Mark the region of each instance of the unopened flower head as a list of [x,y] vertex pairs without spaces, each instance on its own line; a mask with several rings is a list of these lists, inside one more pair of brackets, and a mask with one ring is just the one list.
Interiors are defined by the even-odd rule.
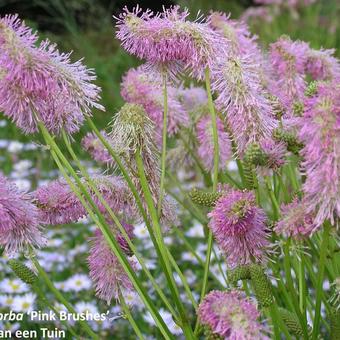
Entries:
[[38,188],[33,194],[34,200],[37,207],[38,207],[40,220],[45,224],[52,225],[65,224],[75,222],[80,218],[86,215],[86,212],[75,194],[64,180],[56,180]]
[[218,199],[214,208],[208,215],[210,219],[209,227],[210,227],[221,251],[225,254],[227,262],[231,268],[240,265],[248,264],[254,261],[260,262],[264,260],[266,248],[269,244],[267,239],[266,226],[265,224],[266,218],[264,211],[255,205],[255,198],[253,193],[231,189],[229,192],[224,193],[222,197]]
[[216,63],[216,67],[212,71],[212,87],[217,94],[216,104],[218,108],[226,117],[227,122],[237,145],[239,154],[242,155],[249,143],[256,142],[264,138],[270,138],[273,130],[277,125],[273,115],[273,110],[262,84],[261,83],[261,77],[259,72],[260,66],[254,62],[252,55],[244,55],[240,57],[231,56],[224,56],[220,61]]
[[312,97],[305,100],[305,109],[303,117],[299,118],[298,130],[299,132],[298,137],[305,145],[301,152],[304,159],[302,165],[306,175],[306,180],[303,186],[308,213],[315,213],[315,222],[319,227],[327,218],[334,225],[340,213],[340,122],[339,118],[340,108],[340,90],[338,82],[323,83],[319,82],[317,89],[317,94]]
[[[90,272],[90,276],[95,285],[97,296],[105,301],[109,304],[113,298],[115,299],[119,299],[119,294],[120,290],[133,290],[133,286],[118,259],[110,248],[101,232],[97,230],[92,240],[92,245],[88,259]],[[130,264],[135,268],[135,263],[130,259]]]
[[[198,122],[197,127],[197,138],[199,143],[198,154],[204,165],[207,171],[211,171],[214,166],[214,147],[212,125],[211,119],[209,116],[205,116]],[[219,166],[220,170],[226,169],[227,162],[231,157],[232,152],[231,149],[231,142],[228,135],[224,130],[223,122],[218,118],[216,119],[217,126],[219,149]]]
[[[130,69],[123,78],[123,81],[121,85],[121,94],[125,101],[143,106],[148,115],[154,123],[157,128],[161,129],[162,127],[164,107],[164,102],[162,80],[147,73],[143,67],[140,67],[136,69]],[[169,84],[167,85],[168,99],[168,104],[167,131],[170,136],[178,132],[180,127],[188,125],[189,120],[187,112],[177,98],[177,94],[178,90]]]
[[282,217],[275,227],[275,232],[279,234],[283,234],[287,236],[292,237],[299,239],[310,236],[312,234],[318,229],[314,222],[314,216],[306,211],[306,203],[295,198],[291,203],[281,206],[281,215]]
[[1,56],[0,99],[0,109],[26,133],[32,133],[38,131],[37,122],[41,121],[51,133],[57,134],[63,129],[70,133],[78,131],[86,115],[90,115],[92,107],[103,109],[97,102],[99,98],[99,88],[91,82],[96,78],[93,71],[88,69],[79,61],[70,63],[70,54],[60,53],[55,45],[46,40],[36,47],[37,35],[28,28],[15,16],[9,15],[0,19],[0,52]]
[[15,185],[11,183],[4,177],[0,174],[0,245],[4,247],[5,251],[10,254],[25,250],[30,246],[39,247],[45,244],[45,241],[42,235],[39,223],[40,222],[37,208],[33,204],[30,196],[27,194],[19,190]]
[[199,317],[202,324],[208,326],[214,334],[219,335],[227,339],[235,340],[270,339],[266,334],[268,330],[259,322],[260,314],[255,305],[240,292],[238,291],[212,291],[208,294],[207,294],[201,304],[199,305],[198,312]]
[[[86,135],[82,140],[82,145],[86,151],[88,151],[93,159],[100,163],[107,164],[112,164],[113,160],[108,151],[100,140],[95,134],[94,132],[90,132],[86,134]],[[104,131],[99,132],[101,133],[106,140],[110,143],[110,141],[107,135]]]

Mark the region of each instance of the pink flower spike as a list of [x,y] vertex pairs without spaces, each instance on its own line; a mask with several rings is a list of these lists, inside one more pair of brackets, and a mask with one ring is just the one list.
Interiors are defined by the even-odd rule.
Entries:
[[265,252],[269,245],[267,238],[266,225],[265,226],[266,217],[265,212],[255,204],[255,198],[253,193],[231,189],[220,198],[213,209],[208,215],[210,219],[209,227],[210,227],[219,247],[226,257],[227,262],[230,267],[234,267],[241,265],[249,264],[254,261],[261,262],[265,260]]
[[31,196],[19,190],[15,185],[11,183],[4,177],[0,174],[0,245],[4,247],[5,251],[10,255],[18,252],[27,250],[30,247],[40,247],[45,244],[45,240],[42,235],[41,230],[38,209],[33,205]]
[[260,314],[255,305],[240,292],[235,290],[229,291],[215,291],[217,290],[209,292],[204,298],[198,309],[198,315],[202,324],[208,326],[214,334],[222,336],[224,339],[237,340],[250,340],[255,339],[270,340],[267,335],[268,331],[265,326],[259,322]]

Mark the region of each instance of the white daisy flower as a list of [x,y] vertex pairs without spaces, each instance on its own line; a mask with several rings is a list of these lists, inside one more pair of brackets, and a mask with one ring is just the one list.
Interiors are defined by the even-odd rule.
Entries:
[[90,279],[87,275],[83,274],[75,274],[66,281],[66,284],[65,291],[74,291],[79,292],[79,291],[91,289],[92,285],[92,283]]
[[29,291],[29,289],[28,285],[24,283],[19,279],[15,278],[13,279],[5,278],[0,284],[0,291],[3,293],[23,293]]
[[22,312],[26,313],[31,311],[34,310],[36,295],[32,293],[28,293],[22,296],[16,296],[13,301],[12,306],[13,311],[18,312]]

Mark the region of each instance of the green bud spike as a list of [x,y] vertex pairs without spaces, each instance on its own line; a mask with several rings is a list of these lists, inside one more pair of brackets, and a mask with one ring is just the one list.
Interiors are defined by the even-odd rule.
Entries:
[[205,192],[197,189],[197,188],[193,188],[189,195],[192,201],[197,204],[209,207],[211,207],[215,205],[217,200],[222,196],[222,192]]
[[256,143],[251,143],[253,144],[249,145],[245,153],[244,159],[246,163],[247,162],[256,165],[265,165],[267,161],[267,157],[261,148],[260,145]]
[[293,114],[296,116],[301,117],[304,111],[304,104],[301,102],[297,102],[293,103]]
[[260,308],[264,308],[270,306],[273,302],[272,290],[271,289],[271,284],[264,271],[263,267],[257,264],[253,264],[249,266],[249,267],[252,284],[254,291],[256,297],[259,304]]
[[308,86],[305,91],[305,96],[310,97],[314,96],[317,92],[318,82],[316,81],[312,81]]
[[284,308],[279,307],[279,312],[283,321],[288,329],[289,333],[297,337],[297,338],[301,338],[303,335],[303,331],[298,319],[296,315],[293,313]]
[[10,260],[9,260],[8,264],[12,270],[17,276],[19,278],[24,282],[28,284],[32,285],[37,282],[37,277],[35,273],[29,268],[18,260],[14,259]]
[[250,273],[249,266],[238,266],[238,267],[234,269],[228,273],[228,278],[231,283],[234,284],[239,280],[243,280],[250,279]]
[[205,326],[204,327],[204,339],[207,340],[222,340],[225,338],[217,334],[212,332],[212,331],[209,327]]
[[340,309],[337,309],[333,307],[331,307],[331,310],[329,315],[330,321],[330,339],[333,340],[340,340]]
[[296,137],[291,133],[285,131],[279,128],[280,129],[275,129],[273,133],[273,138],[279,141],[284,141],[287,145],[287,150],[291,152],[296,155],[299,155],[299,151],[303,148],[303,144],[298,141]]
[[244,173],[245,185],[246,189],[251,190],[256,188],[255,182],[256,175],[255,166],[251,163],[246,160],[244,160],[243,165]]

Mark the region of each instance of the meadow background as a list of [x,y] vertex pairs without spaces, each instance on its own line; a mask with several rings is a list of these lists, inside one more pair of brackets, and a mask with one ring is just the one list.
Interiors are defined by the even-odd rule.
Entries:
[[[114,21],[111,16],[118,13],[123,6],[133,7],[138,2],[79,0],[0,0],[0,14],[17,13],[30,26],[39,30],[41,38],[49,38],[52,42],[56,42],[62,51],[73,50],[72,60],[84,58],[84,64],[95,69],[98,77],[97,83],[102,89],[102,102],[107,112],[94,112],[94,119],[98,127],[103,128],[110,122],[114,114],[123,103],[120,93],[121,76],[130,68],[138,64],[137,60],[123,51],[114,36]],[[163,6],[177,4],[188,7],[194,18],[198,11],[208,14],[209,10],[231,12],[231,18],[248,17],[251,31],[257,35],[264,47],[285,33],[293,38],[307,41],[315,48],[335,48],[338,58],[340,53],[340,0],[315,0],[314,4],[307,5],[301,0],[299,6],[261,7],[248,0],[180,0],[176,2],[170,1],[139,1],[140,7],[158,10]],[[93,322],[92,327],[101,333],[102,339],[134,339],[135,335],[131,331],[128,322],[119,316],[119,306],[108,306],[94,297],[94,293],[88,274],[87,263],[88,239],[94,228],[88,221],[83,220],[72,226],[56,226],[47,231],[49,242],[48,247],[38,252],[39,259],[45,270],[49,272],[53,280],[80,312],[87,310],[107,312],[116,317],[114,321],[101,323]],[[0,112],[0,171],[16,182],[20,188],[31,190],[57,177],[58,173],[48,152],[42,152],[39,137],[25,137]],[[27,286],[13,276],[7,265],[7,259],[3,254],[0,258],[0,312],[11,310],[24,312],[33,309],[43,309]],[[200,281],[203,271],[200,261],[184,248],[178,236],[170,233],[166,240],[169,247],[173,247],[172,253],[176,254],[178,263],[183,270],[190,286],[194,287]],[[134,314],[142,330],[153,338],[160,338],[151,318],[144,310],[136,295],[132,294],[125,299],[133,306]],[[146,256],[148,268],[156,274],[159,270],[155,264],[155,253],[142,225],[135,228],[138,249]],[[195,251],[204,258],[205,249],[199,241],[203,237],[201,223],[187,219],[181,230],[183,234],[193,240],[192,245],[201,244]],[[218,281],[224,282],[223,263],[216,252],[212,268],[216,276],[210,283],[210,288],[218,288]],[[35,329],[41,325],[24,320],[19,324],[15,322],[0,322],[0,329]],[[78,147],[78,153],[92,172],[102,171],[81,148],[80,143],[75,143]],[[174,333],[179,329],[168,314],[164,311],[163,315]],[[75,137],[79,142],[86,132],[86,126]],[[262,13],[262,17],[254,17],[255,13]],[[52,324],[46,323],[48,327],[53,328]]]

